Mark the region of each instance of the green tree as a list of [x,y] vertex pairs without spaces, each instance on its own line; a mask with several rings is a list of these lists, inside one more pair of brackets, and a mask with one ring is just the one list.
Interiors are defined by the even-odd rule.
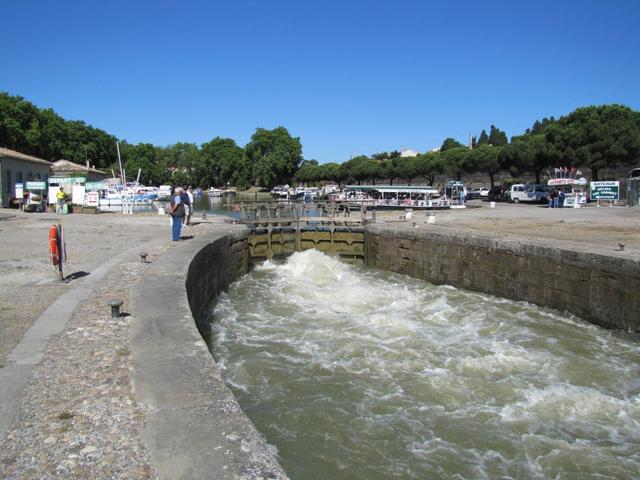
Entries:
[[554,145],[547,141],[545,135],[540,134],[536,135],[526,135],[519,137],[515,137],[510,144],[503,147],[498,156],[498,161],[502,169],[508,171],[513,177],[517,177],[526,172],[532,173],[535,177],[537,183],[541,183],[541,178],[542,172],[559,159],[559,154]]
[[499,129],[492,125],[491,125],[489,134],[488,139],[488,144],[494,146],[503,146],[509,143],[505,132],[503,132]]
[[561,158],[560,162],[565,166],[570,165],[585,166],[591,169],[593,179],[597,181],[599,171],[604,168],[629,164],[637,161],[640,157],[640,113],[622,105],[613,105],[593,106],[580,108],[568,115],[560,118],[556,124],[551,124],[544,129],[546,140],[556,148]]
[[468,154],[466,162],[466,167],[467,173],[478,172],[487,173],[489,176],[491,188],[494,186],[495,175],[501,170],[501,166],[498,160],[501,148],[487,145],[482,145],[475,149],[471,150]]
[[473,151],[463,146],[448,149],[441,153],[441,157],[443,162],[444,172],[448,175],[456,180],[461,180],[463,175],[468,169],[466,162],[469,154],[469,153]]
[[440,149],[441,152],[454,148],[465,148],[465,145],[450,137],[444,140],[442,145]]
[[159,185],[163,183],[167,180],[165,173],[159,161],[159,148],[149,143],[135,145],[131,145],[126,142],[122,142],[120,146],[121,156],[125,169],[128,174],[129,178],[136,177],[139,169],[141,170],[140,179],[141,183],[147,185]]
[[486,132],[487,131],[483,129],[479,137],[477,142],[477,146],[488,145],[489,143],[489,137]]
[[255,185],[272,186],[290,182],[302,161],[302,146],[299,138],[291,136],[286,128],[278,127],[272,130],[258,128],[245,148],[246,155],[252,170],[252,179]]
[[416,175],[424,177],[429,185],[434,185],[436,176],[441,175],[444,171],[441,155],[439,152],[430,152],[420,155],[416,159]]
[[245,152],[242,148],[238,146],[234,140],[227,138],[216,137],[210,141],[201,145],[201,161],[198,168],[198,173],[201,180],[200,185],[204,187],[219,186],[224,186],[228,184],[239,185],[248,183],[250,175],[247,171]]

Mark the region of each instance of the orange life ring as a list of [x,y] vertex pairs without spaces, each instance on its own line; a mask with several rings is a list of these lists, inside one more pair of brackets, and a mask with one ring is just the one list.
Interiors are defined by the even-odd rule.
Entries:
[[59,233],[57,228],[55,225],[51,225],[49,232],[49,247],[53,266],[58,266],[60,258],[59,245]]

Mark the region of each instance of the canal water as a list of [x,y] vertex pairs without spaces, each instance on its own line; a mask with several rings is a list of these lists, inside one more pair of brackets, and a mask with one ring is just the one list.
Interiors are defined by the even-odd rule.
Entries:
[[526,304],[428,283],[395,274],[341,263],[314,250],[294,254],[282,263],[264,263],[232,285],[215,304],[213,352],[228,384],[292,480],[363,479],[633,479],[640,473],[640,341],[630,334],[603,330],[572,317]]

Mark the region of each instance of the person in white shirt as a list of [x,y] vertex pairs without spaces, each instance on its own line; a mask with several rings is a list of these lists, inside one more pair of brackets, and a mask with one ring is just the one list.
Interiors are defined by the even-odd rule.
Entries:
[[192,186],[189,186],[186,193],[189,199],[189,206],[186,217],[186,225],[190,225],[190,222],[193,211],[193,205],[194,199]]

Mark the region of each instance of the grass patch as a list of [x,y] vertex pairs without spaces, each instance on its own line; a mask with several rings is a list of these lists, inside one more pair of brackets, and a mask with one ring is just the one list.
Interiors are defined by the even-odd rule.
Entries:
[[74,417],[74,413],[66,412],[67,411],[60,413],[57,418],[60,420],[68,420]]

